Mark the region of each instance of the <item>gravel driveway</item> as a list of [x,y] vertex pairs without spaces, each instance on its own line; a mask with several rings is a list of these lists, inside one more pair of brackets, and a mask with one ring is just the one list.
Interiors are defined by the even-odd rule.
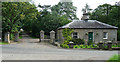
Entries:
[[2,60],[108,60],[112,55],[117,54],[118,54],[118,51],[111,51],[97,50],[93,50],[77,49],[65,49],[59,48],[50,44],[46,42],[44,42],[38,43],[39,39],[33,39],[28,36],[24,36],[22,40],[25,42],[14,44],[4,45],[0,46],[1,48],[2,46]]

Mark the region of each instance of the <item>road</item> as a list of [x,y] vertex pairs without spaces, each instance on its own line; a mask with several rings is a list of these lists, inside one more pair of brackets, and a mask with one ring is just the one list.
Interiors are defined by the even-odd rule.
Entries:
[[46,42],[44,42],[38,43],[39,39],[33,39],[28,36],[24,36],[22,40],[25,42],[15,44],[11,44],[5,45],[0,46],[1,48],[2,46],[2,60],[107,60],[113,55],[118,54],[118,51],[111,51],[99,50],[95,50],[79,49],[67,49],[59,48],[50,44]]

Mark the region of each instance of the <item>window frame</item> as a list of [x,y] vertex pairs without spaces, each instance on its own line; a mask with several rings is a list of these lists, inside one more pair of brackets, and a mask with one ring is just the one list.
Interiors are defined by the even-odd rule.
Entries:
[[[79,37],[79,36],[78,32],[73,32],[72,34],[72,38],[74,38],[74,36],[76,36],[78,37],[74,39],[80,38]],[[77,35],[74,35],[74,33],[77,33]]]
[[[108,39],[108,32],[103,32],[103,39]],[[107,38],[104,38],[104,33],[106,33],[105,37]]]

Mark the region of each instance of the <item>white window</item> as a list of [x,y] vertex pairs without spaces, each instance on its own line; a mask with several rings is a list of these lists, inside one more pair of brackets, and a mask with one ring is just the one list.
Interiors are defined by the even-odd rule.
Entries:
[[74,38],[78,38],[78,33],[76,32],[74,32],[72,36]]
[[107,32],[103,32],[103,39],[108,39],[108,33]]

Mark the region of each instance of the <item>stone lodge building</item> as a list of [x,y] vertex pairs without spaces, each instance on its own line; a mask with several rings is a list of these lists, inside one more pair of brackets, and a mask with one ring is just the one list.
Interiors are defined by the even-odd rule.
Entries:
[[62,30],[66,28],[69,28],[74,29],[74,32],[70,35],[74,38],[78,38],[83,39],[87,41],[93,41],[91,42],[96,43],[101,41],[105,42],[110,41],[114,42],[117,41],[117,31],[118,27],[113,26],[100,22],[96,20],[88,20],[88,18],[87,13],[84,13],[82,18],[80,19],[82,20],[74,20],[71,22],[63,26],[58,28],[57,31],[57,37],[59,41],[60,39],[60,45],[64,40],[64,39],[62,35]]

